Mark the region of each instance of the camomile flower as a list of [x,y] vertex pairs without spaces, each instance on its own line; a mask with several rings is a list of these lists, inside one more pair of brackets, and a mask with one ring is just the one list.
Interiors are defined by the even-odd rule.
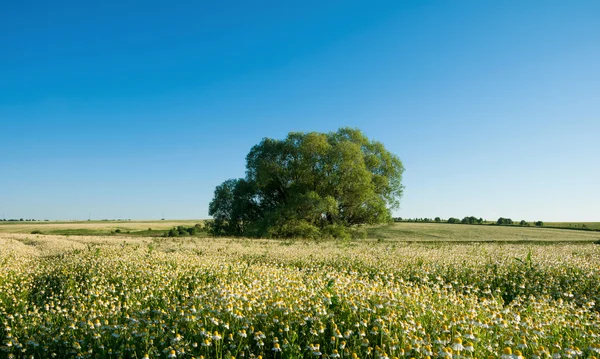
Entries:
[[451,359],[453,355],[452,354],[452,350],[449,348],[443,348],[441,352],[440,353],[440,357],[445,358]]
[[502,352],[501,359],[513,359],[512,353],[512,349],[509,347],[505,347]]
[[521,338],[519,344],[517,346],[518,348],[523,349],[524,349],[528,347],[527,344],[526,340],[523,336],[523,338]]
[[464,350],[465,349],[463,345],[462,344],[462,339],[458,337],[453,340],[452,350],[459,352]]

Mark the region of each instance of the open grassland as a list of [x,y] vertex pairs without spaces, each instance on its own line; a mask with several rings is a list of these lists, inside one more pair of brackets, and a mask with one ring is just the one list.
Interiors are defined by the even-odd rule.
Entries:
[[157,221],[83,221],[61,222],[0,222],[0,233],[30,233],[37,230],[43,234],[72,235],[108,235],[118,229],[123,233],[139,235],[149,235],[161,233],[171,228],[179,226],[192,226],[197,223],[201,223],[202,220],[161,220]]
[[573,229],[581,229],[596,230],[600,231],[600,222],[547,222],[543,225],[550,227],[568,228]]
[[368,238],[399,241],[432,242],[555,242],[587,242],[600,240],[600,232],[586,231],[562,230],[563,229],[512,226],[481,225],[422,223],[401,222],[388,225],[379,226],[368,228]]
[[[416,242],[555,242],[591,242],[600,240],[600,232],[588,231],[561,230],[556,228],[484,225],[465,225],[459,224],[402,222],[367,228],[367,238],[380,240]],[[36,233],[53,235],[126,236],[161,236],[166,230],[179,226],[193,226],[204,221],[200,220],[181,220],[177,221],[97,221],[63,222],[0,222],[0,233]],[[594,228],[595,222],[589,222],[589,228]],[[114,231],[118,229],[122,232],[119,234]],[[207,236],[201,232],[198,236]],[[569,223],[559,223],[564,226]]]
[[590,358],[600,353],[600,246],[590,243],[556,243],[549,245],[506,243],[408,243],[390,239],[355,242],[323,242],[229,239],[167,238],[0,234],[0,357],[139,358],[322,358],[488,358]]

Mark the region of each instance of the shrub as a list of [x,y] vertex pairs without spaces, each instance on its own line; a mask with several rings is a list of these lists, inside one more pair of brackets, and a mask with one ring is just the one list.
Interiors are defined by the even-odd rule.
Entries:
[[327,238],[331,238],[344,240],[348,240],[352,238],[352,233],[351,235],[352,230],[348,227],[338,224],[333,224],[324,227],[321,232],[323,237]]
[[300,238],[315,239],[320,237],[319,229],[315,226],[305,221],[301,220],[289,220],[278,226],[271,227],[269,230],[269,235],[276,238]]
[[482,222],[482,220],[477,218],[473,216],[468,216],[470,217],[464,217],[461,221],[461,223],[466,224],[481,224]]
[[[194,226],[190,227],[180,226],[174,227],[168,231],[163,233],[163,237],[173,237],[186,236],[190,235],[191,236],[195,235],[202,230],[202,229],[201,225],[197,224]],[[212,225],[213,221],[210,221],[211,225]]]

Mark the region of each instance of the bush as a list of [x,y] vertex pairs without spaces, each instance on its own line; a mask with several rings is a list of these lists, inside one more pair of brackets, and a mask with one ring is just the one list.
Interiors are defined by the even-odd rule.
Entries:
[[43,233],[39,230],[34,230],[30,233],[33,234],[41,234]]
[[540,227],[544,225],[545,224],[541,221],[536,221],[535,223],[535,227],[536,226]]
[[[199,232],[203,230],[202,226],[200,224],[196,224],[195,226],[190,227],[180,226],[174,227],[168,231],[163,234],[163,237],[170,237],[191,236],[195,235]],[[214,222],[212,221],[206,221],[209,222],[211,226]]]
[[470,217],[464,217],[461,221],[461,223],[466,224],[480,224],[484,221],[480,218],[480,220],[473,216],[468,216]]
[[450,217],[447,221],[447,223],[459,223],[461,222],[458,218]]
[[435,219],[435,222],[441,222],[441,218],[439,217],[435,217],[434,221]]
[[121,233],[122,231],[119,229],[117,229],[113,232],[117,233]]
[[289,220],[278,226],[271,227],[268,232],[269,236],[277,238],[299,238],[316,239],[320,237],[320,233],[319,229],[315,226],[305,221],[301,220]]
[[500,217],[497,221],[496,225],[512,225],[513,223],[513,222],[510,218],[506,218]]
[[355,240],[360,239],[366,239],[367,237],[367,229],[364,227],[360,226],[360,227],[353,228],[350,232],[351,238]]
[[324,227],[321,231],[323,237],[344,240],[350,240],[352,237],[352,232],[351,228],[344,226],[340,224],[333,224]]

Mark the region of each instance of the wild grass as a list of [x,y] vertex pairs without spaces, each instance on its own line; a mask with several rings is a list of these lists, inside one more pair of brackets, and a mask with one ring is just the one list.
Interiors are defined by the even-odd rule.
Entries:
[[387,225],[377,226],[368,228],[368,238],[397,241],[420,242],[523,242],[591,242],[600,240],[600,232],[577,231],[546,228],[512,226],[478,225],[423,223],[400,222]]
[[62,222],[0,222],[0,233],[18,233],[60,235],[102,236],[108,236],[112,235],[117,236],[160,236],[166,231],[174,227],[181,226],[192,226],[198,223],[202,223],[202,220],[180,220],[178,221],[84,221]]
[[600,246],[589,243],[517,244],[512,243],[406,242],[391,239],[342,242],[255,240],[239,238],[161,238],[98,236],[58,236],[0,233],[0,312],[3,318],[0,333],[0,357],[119,358],[320,358],[429,358],[522,357],[590,358],[600,352]]
[[600,222],[545,222],[544,225],[548,227],[566,228],[577,229],[600,230]]
[[[543,227],[500,226],[492,225],[475,225],[402,222],[388,225],[375,226],[367,228],[367,240],[379,240],[409,242],[537,242],[592,242],[600,240],[600,232],[565,230]],[[92,221],[55,223],[51,222],[30,222],[26,223],[12,222],[0,222],[0,233],[31,233],[38,230],[41,234],[60,235],[113,236],[127,237],[132,236],[154,237],[163,235],[165,231],[178,226],[193,226],[203,220],[187,220],[183,221],[128,221],[120,222]],[[573,226],[584,224],[593,229],[600,227],[600,223],[590,222],[577,224],[571,222]],[[545,226],[556,225],[565,226],[569,223],[549,223]],[[118,228],[121,233],[114,233]],[[204,237],[204,233],[198,235]]]

